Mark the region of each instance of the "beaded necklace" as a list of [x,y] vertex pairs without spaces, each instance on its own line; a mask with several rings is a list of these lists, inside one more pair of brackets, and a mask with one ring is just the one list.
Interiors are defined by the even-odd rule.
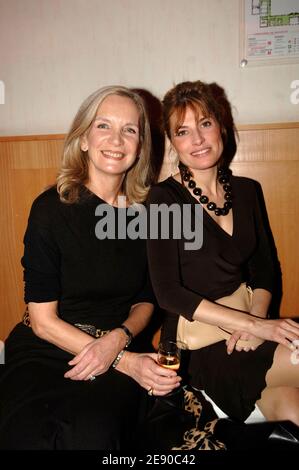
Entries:
[[191,179],[192,174],[188,168],[180,163],[179,167],[183,182],[188,182],[188,187],[192,190],[193,194],[199,198],[199,202],[204,205],[207,205],[207,209],[214,212],[216,216],[224,216],[228,214],[233,205],[232,204],[233,195],[232,194],[232,188],[230,182],[230,170],[225,168],[219,168],[217,174],[217,178],[219,182],[223,187],[224,193],[224,197],[225,201],[223,207],[217,207],[216,203],[209,201],[209,199],[206,195],[202,194],[202,189],[196,186],[196,182]]

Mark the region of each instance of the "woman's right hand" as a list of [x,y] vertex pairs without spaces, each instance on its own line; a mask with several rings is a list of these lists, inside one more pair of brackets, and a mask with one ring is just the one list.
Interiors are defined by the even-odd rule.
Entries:
[[299,341],[299,324],[291,319],[276,319],[274,320],[257,318],[256,316],[253,320],[249,329],[249,333],[253,334],[253,335],[263,339],[273,341],[283,345],[292,350],[296,349],[296,345],[292,342]]
[[119,334],[123,330],[115,329],[100,338],[92,339],[68,364],[73,367],[65,373],[64,377],[74,380],[88,380],[93,376],[101,375],[107,371],[120,351],[125,345],[125,341],[123,333]]
[[157,354],[155,353],[139,354],[126,351],[126,352],[116,368],[121,372],[125,373],[130,376],[144,388],[148,391],[151,390],[153,395],[162,396],[168,394],[180,385],[181,377],[179,377],[175,371],[161,367],[157,363]]

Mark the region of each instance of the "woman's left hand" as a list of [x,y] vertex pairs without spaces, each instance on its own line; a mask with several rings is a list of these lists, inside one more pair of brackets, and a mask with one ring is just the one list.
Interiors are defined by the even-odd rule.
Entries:
[[64,377],[74,380],[88,380],[97,375],[105,373],[109,368],[122,348],[124,347],[123,338],[114,330],[97,339],[94,339],[82,349],[82,351],[73,358],[68,364],[73,367],[65,373]]
[[226,341],[227,351],[228,355],[232,353],[234,349],[237,351],[243,351],[247,352],[256,350],[264,341],[264,340],[246,332],[238,331],[234,331],[231,335],[230,339]]

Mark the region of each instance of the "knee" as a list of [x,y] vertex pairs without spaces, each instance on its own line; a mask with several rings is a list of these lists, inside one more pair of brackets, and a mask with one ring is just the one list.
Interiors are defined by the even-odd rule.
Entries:
[[298,426],[299,426],[299,411],[298,407],[291,407],[286,414],[286,419],[292,422]]
[[265,389],[262,395],[262,399],[258,403],[259,408],[260,406],[262,412],[268,421],[290,421],[299,427],[299,388],[283,387],[278,388],[270,388]]
[[299,426],[299,403],[298,401],[292,402],[293,401],[287,402],[285,400],[281,400],[279,404],[277,404],[275,411],[273,410],[272,416],[267,416],[268,421],[269,420],[282,421],[290,421],[298,426]]

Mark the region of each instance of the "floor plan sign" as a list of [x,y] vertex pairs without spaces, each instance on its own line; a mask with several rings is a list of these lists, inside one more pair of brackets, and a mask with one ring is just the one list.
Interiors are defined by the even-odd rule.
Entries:
[[243,54],[243,59],[259,61],[278,59],[299,59],[299,0],[243,0],[243,21],[243,38],[245,50]]

